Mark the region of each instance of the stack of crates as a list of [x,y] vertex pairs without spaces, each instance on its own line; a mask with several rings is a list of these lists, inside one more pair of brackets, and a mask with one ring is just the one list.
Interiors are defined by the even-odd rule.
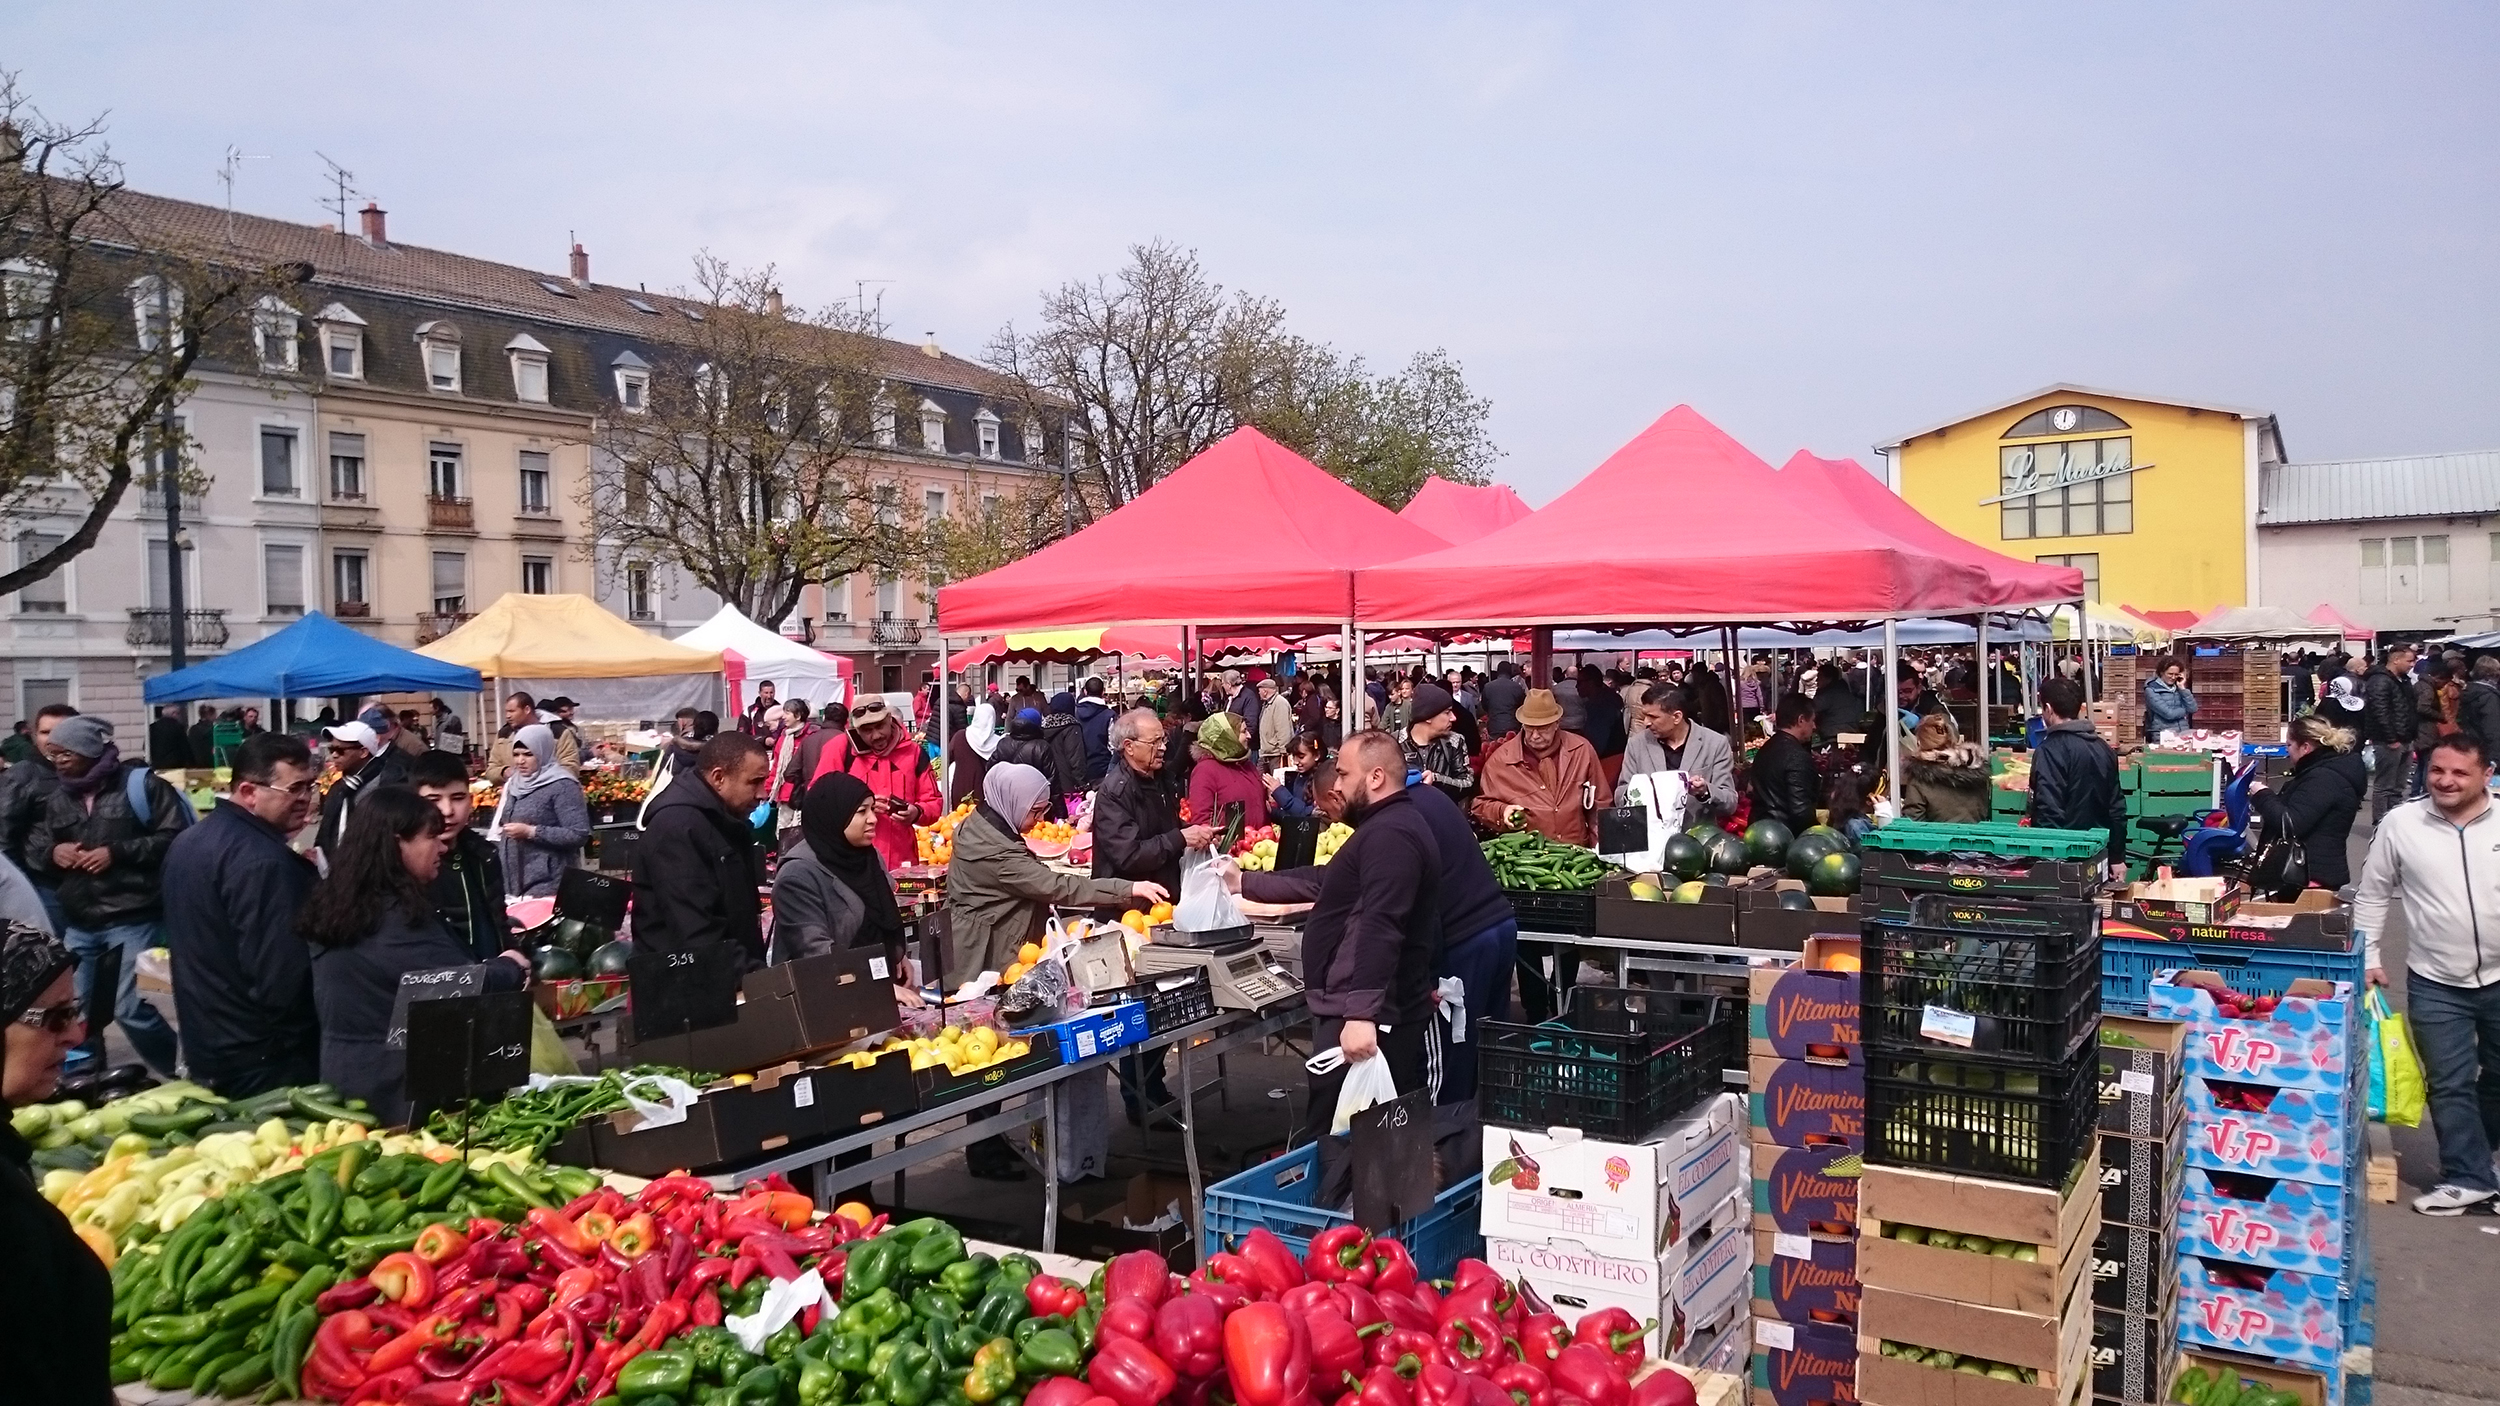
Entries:
[[2099,1057],[2101,1226],[2093,1257],[2095,1400],[2128,1406],[2161,1404],[2175,1376],[2178,1347],[2178,1215],[2185,1170],[2184,1027],[2177,1023],[2103,1013]]
[[1994,901],[2029,902],[2043,900],[2078,902],[2093,899],[2102,882],[2108,839],[2099,832],[2037,828],[2008,821],[1954,824],[1903,820],[1880,827],[1862,838],[1862,907],[1879,918],[1896,922],[1906,920],[1911,898],[1925,893]]
[[[2175,857],[2183,851],[2179,842],[2162,839],[2142,823],[2152,818],[2178,816],[2201,816],[2220,807],[2215,755],[2203,752],[2150,750],[2125,761],[2120,767],[2120,784],[2127,826],[2126,847],[2130,853],[2151,852]],[[2147,873],[2130,875],[2143,880],[2152,877]]]
[[1751,1112],[1753,1386],[1757,1406],[1800,1406],[1853,1398],[1861,1297],[1856,1265],[1858,1207],[1865,1106],[1864,1057],[1860,1028],[1861,950],[1856,938],[1809,937],[1793,967],[1756,966],[1751,973],[1748,1060]]

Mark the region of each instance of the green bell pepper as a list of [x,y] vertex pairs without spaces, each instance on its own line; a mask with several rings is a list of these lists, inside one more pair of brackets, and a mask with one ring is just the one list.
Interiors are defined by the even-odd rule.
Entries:
[[874,1389],[894,1406],[925,1406],[938,1391],[938,1364],[936,1358],[921,1343],[905,1341],[897,1344],[892,1357],[875,1376]]
[[997,1269],[999,1261],[985,1253],[977,1253],[945,1266],[937,1275],[936,1286],[964,1301],[976,1301]]
[[961,1232],[951,1225],[941,1222],[912,1244],[907,1262],[909,1275],[916,1278],[927,1278],[937,1275],[946,1267],[966,1258]]
[[935,1286],[919,1290],[912,1296],[911,1305],[917,1317],[950,1326],[961,1320],[964,1314],[964,1305],[959,1297]]
[[721,1384],[733,1386],[743,1376],[757,1366],[765,1364],[766,1360],[762,1355],[748,1352],[733,1338],[720,1350],[717,1362],[717,1379]]
[[838,1331],[864,1333],[872,1343],[888,1338],[912,1318],[910,1306],[889,1288],[881,1288],[843,1309],[837,1319]]
[[693,1328],[684,1335],[682,1348],[692,1359],[696,1376],[707,1382],[722,1383],[721,1363],[724,1345],[734,1346],[736,1339],[726,1328],[718,1325],[706,1325]]
[[693,1380],[693,1360],[687,1352],[673,1350],[656,1350],[641,1353],[626,1363],[616,1379],[615,1387],[619,1396],[629,1402],[639,1399],[660,1396],[683,1398],[691,1388]]
[[1007,1333],[1015,1323],[1030,1315],[1030,1306],[1021,1283],[1012,1282],[1003,1262],[1001,1268],[970,1315],[970,1320],[982,1330],[986,1338]]
[[950,1367],[968,1367],[980,1349],[986,1342],[994,1340],[995,1335],[984,1333],[977,1324],[967,1321],[955,1326],[947,1335],[946,1350],[940,1355]]
[[1012,1339],[1019,1348],[1040,1332],[1051,1330],[1068,1331],[1068,1320],[1063,1316],[1054,1314],[1026,1319],[1016,1324],[1012,1331]]
[[989,1403],[1011,1391],[1018,1377],[1018,1363],[1015,1345],[1008,1338],[991,1339],[977,1351],[963,1381],[962,1389],[968,1400],[974,1403]]
[[797,1382],[798,1406],[840,1406],[846,1389],[846,1382],[841,1372],[825,1361],[808,1361],[801,1367]]
[[861,1330],[840,1330],[833,1335],[823,1357],[824,1361],[842,1373],[857,1377],[867,1375],[876,1340]]
[[[766,1338],[764,1345],[764,1355],[770,1362],[779,1363],[789,1358],[796,1350],[803,1337],[798,1321],[794,1318]],[[741,1390],[743,1395],[744,1388],[742,1379]]]
[[1089,1354],[1094,1348],[1097,1340],[1100,1322],[1104,1311],[1102,1305],[1090,1303],[1076,1313],[1071,1329],[1082,1349]]
[[1012,1253],[999,1259],[998,1272],[1001,1277],[1010,1279],[1019,1292],[1031,1279],[1041,1274],[1041,1267],[1038,1261],[1028,1255],[1020,1253]]
[[754,1368],[739,1378],[735,1389],[741,1406],[776,1406],[783,1388],[783,1370],[769,1363]]
[[890,1286],[905,1263],[909,1252],[908,1244],[889,1233],[852,1248],[847,1255],[844,1274],[842,1300],[845,1304],[858,1302]]
[[1048,1328],[1023,1339],[1016,1347],[1016,1366],[1021,1374],[1034,1377],[1061,1375],[1073,1376],[1078,1373],[1083,1359],[1083,1351],[1074,1335],[1063,1328]]
[[935,1216],[922,1216],[889,1228],[877,1238],[891,1238],[908,1247],[916,1245],[925,1237],[939,1230],[950,1228],[947,1222]]

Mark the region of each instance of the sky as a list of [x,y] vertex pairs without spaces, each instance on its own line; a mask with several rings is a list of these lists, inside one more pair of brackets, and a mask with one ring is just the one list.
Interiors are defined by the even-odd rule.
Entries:
[[322,222],[326,152],[388,211],[392,238],[560,272],[570,238],[588,247],[598,281],[683,288],[697,251],[777,270],[801,306],[879,292],[894,335],[976,355],[1003,324],[1032,321],[1044,288],[1115,271],[1132,245],[1159,238],[1192,248],[1220,282],[1281,300],[1294,330],[1389,367],[1444,347],[1491,402],[1496,476],[1542,504],[1673,405],[1688,402],[1775,464],[1800,447],[1872,463],[1871,445],[2058,381],[2272,410],[2295,460],[2500,447],[2500,5],[2004,4],[716,4],[136,5],[103,0],[15,0],[0,62],[53,117],[102,117],[137,189],[222,204],[219,163],[237,149],[236,209]]

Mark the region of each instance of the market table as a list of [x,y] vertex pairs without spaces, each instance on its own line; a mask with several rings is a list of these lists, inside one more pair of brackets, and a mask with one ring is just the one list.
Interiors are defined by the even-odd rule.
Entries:
[[[1200,1057],[1219,1055],[1271,1037],[1308,1020],[1307,1007],[1298,999],[1261,1013],[1228,1011],[1071,1064],[1060,1064],[976,1095],[707,1175],[706,1179],[723,1190],[772,1173],[812,1168],[819,1206],[832,1206],[841,1190],[897,1174],[978,1141],[1038,1122],[1043,1125],[1043,1161],[1055,1173],[1057,1126],[1050,1090],[1079,1073],[1102,1070],[1122,1058],[1177,1046],[1180,1054],[1180,1088],[1177,1093],[1190,1193],[1189,1215],[1194,1244],[1201,1230],[1203,1187],[1194,1120],[1195,1064]],[[1046,1174],[1042,1250],[1054,1252],[1060,1203],[1057,1175]],[[891,1139],[896,1147],[856,1163],[836,1166],[835,1158]],[[960,1119],[966,1121],[926,1139],[909,1141],[909,1135]]]

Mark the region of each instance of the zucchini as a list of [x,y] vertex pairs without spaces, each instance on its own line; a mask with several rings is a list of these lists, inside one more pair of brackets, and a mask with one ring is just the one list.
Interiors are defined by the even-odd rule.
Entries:
[[194,1134],[219,1117],[220,1109],[214,1105],[192,1102],[172,1111],[163,1113],[133,1113],[129,1119],[129,1130],[154,1138],[162,1138],[178,1133]]
[[319,1121],[350,1121],[371,1129],[379,1123],[378,1118],[370,1112],[329,1102],[305,1088],[295,1090],[290,1101],[297,1113],[308,1119]]

